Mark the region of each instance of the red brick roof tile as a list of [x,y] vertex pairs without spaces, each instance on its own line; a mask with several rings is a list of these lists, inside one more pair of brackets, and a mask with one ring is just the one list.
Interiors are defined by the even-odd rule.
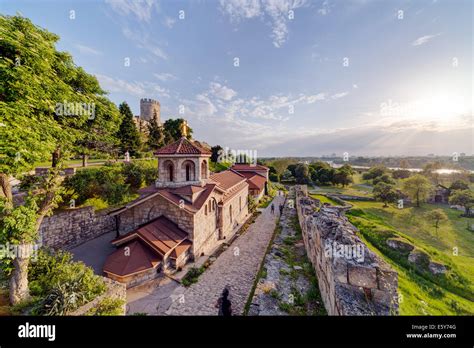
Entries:
[[213,152],[203,146],[199,142],[190,140],[184,137],[182,137],[177,141],[171,144],[165,146],[159,149],[154,153],[157,155],[198,155],[200,154],[209,155]]

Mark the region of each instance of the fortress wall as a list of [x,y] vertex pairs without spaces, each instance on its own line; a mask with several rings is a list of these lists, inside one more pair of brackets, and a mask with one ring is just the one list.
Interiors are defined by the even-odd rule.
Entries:
[[382,259],[370,250],[367,246],[357,235],[357,230],[344,215],[345,207],[322,207],[319,201],[308,197],[306,185],[296,186],[296,206],[307,254],[316,272],[323,301],[329,315],[398,315],[398,274]]

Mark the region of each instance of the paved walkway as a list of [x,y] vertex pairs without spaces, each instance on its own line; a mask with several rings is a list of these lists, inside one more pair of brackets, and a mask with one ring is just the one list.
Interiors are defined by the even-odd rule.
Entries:
[[216,303],[225,286],[230,290],[230,298],[234,315],[242,315],[246,303],[261,263],[274,231],[279,213],[279,205],[284,203],[284,196],[278,196],[274,198],[275,213],[271,214],[271,204],[269,205],[243,235],[238,238],[231,246],[220,255],[217,259],[199,278],[198,282],[188,288],[178,287],[171,296],[173,302],[165,314],[170,315],[217,315]]

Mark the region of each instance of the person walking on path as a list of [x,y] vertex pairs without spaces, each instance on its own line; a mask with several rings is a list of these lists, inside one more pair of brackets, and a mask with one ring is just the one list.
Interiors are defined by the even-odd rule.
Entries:
[[229,295],[229,291],[227,287],[223,290],[221,297],[217,300],[216,307],[219,308],[218,315],[221,316],[230,316],[232,315],[232,311],[231,302],[228,298]]
[[275,209],[273,202],[271,205],[271,213],[274,214],[274,207]]
[[282,214],[283,210],[283,204],[280,204],[279,206],[280,216]]

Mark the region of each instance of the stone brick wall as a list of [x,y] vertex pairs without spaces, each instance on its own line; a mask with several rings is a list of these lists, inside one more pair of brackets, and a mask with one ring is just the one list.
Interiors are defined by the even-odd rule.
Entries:
[[107,289],[105,293],[99,296],[92,301],[80,307],[76,310],[68,315],[73,316],[77,316],[86,315],[89,310],[99,305],[104,299],[109,298],[116,298],[120,299],[124,301],[122,307],[122,315],[126,315],[126,285],[105,277],[103,279],[107,285]]
[[120,225],[119,230],[121,235],[136,229],[137,227],[163,215],[178,225],[182,229],[188,233],[190,239],[192,240],[193,229],[194,227],[192,214],[165,199],[161,196],[157,195],[140,204],[128,209],[120,214]]
[[370,250],[356,234],[357,230],[347,219],[343,214],[347,207],[320,207],[320,202],[308,197],[307,188],[305,185],[296,187],[296,206],[307,254],[315,270],[318,279],[320,291],[326,308],[329,315],[398,315],[398,274],[383,260]]
[[95,213],[93,207],[88,206],[83,208],[71,209],[57,213],[44,219],[40,227],[40,235],[44,246],[59,249],[69,249],[81,244],[105,233],[115,231],[115,221],[114,217],[109,216],[105,213]]

